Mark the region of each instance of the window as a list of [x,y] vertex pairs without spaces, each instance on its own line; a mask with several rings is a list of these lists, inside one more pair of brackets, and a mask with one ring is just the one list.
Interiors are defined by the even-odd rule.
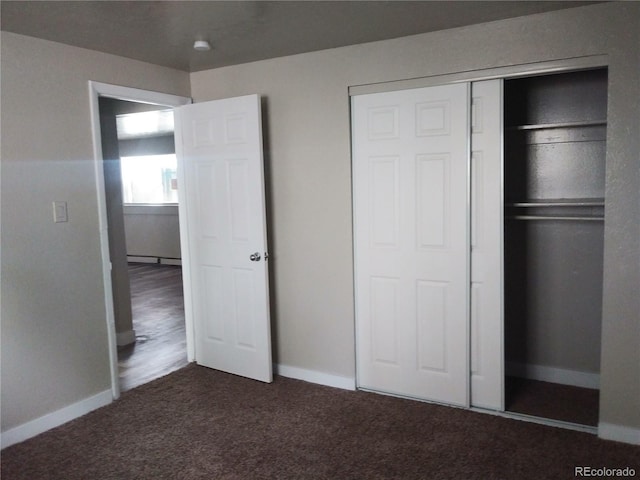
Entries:
[[167,109],[129,113],[116,116],[118,142],[120,151],[123,198],[124,204],[178,204],[177,185],[177,161],[175,153],[173,135],[173,111]]
[[177,188],[177,160],[175,154],[167,154],[163,155],[156,155],[121,157],[121,164],[123,191],[123,200],[125,204],[155,204],[178,203]]

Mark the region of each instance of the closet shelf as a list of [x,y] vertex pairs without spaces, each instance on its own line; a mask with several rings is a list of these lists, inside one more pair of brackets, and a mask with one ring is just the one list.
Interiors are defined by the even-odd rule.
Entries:
[[582,198],[578,199],[542,199],[508,202],[504,203],[506,207],[528,208],[551,207],[601,207],[605,205],[604,198]]
[[510,215],[505,217],[506,219],[511,220],[551,220],[558,221],[556,220],[565,221],[604,221],[604,217],[600,216],[560,216],[550,215],[546,216],[542,215]]
[[576,128],[594,126],[606,126],[607,124],[606,120],[598,120],[594,121],[567,122],[557,123],[533,124],[511,126],[506,128],[512,130],[538,130],[542,129],[565,128]]

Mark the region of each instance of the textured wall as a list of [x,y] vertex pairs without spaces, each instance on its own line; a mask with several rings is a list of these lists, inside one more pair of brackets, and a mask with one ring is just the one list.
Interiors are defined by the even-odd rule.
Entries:
[[[271,236],[273,312],[276,361],[283,364],[351,377],[355,373],[350,151],[348,86],[607,53],[609,72],[606,209],[601,377],[601,421],[640,429],[640,184],[640,4],[622,1],[385,41],[201,72],[191,75],[191,88],[196,101],[253,93],[264,95]],[[188,74],[107,55],[2,32],[2,80],[2,431],[109,389],[109,367],[91,140],[87,79],[181,95],[190,94]],[[67,200],[70,220],[66,225],[52,223],[51,201]]]
[[167,258],[181,258],[178,207],[171,205],[165,206],[124,206],[124,220],[126,235],[126,243],[127,255],[134,256],[149,256]]
[[288,57],[195,73],[191,75],[192,96],[196,102],[251,93],[264,95],[271,218],[270,224],[274,335],[277,361],[283,364],[347,376],[355,375],[350,150],[349,86],[594,55],[608,54],[609,65],[606,212],[604,267],[601,421],[640,428],[640,295],[639,237],[640,181],[638,133],[640,69],[640,5],[632,2],[596,5],[439,32]]

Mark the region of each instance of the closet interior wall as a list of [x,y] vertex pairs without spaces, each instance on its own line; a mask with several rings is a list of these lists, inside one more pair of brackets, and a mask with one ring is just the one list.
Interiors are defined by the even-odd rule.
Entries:
[[601,69],[505,80],[505,138],[504,183],[505,211],[504,243],[505,349],[506,373],[510,375],[588,388],[598,388],[599,379],[602,307],[605,164],[607,103],[607,70]]

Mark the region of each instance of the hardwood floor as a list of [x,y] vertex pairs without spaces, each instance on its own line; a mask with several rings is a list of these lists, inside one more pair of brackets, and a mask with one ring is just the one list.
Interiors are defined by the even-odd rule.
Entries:
[[130,263],[129,268],[133,317],[133,326],[136,333],[136,344],[118,348],[119,375],[121,391],[129,390],[187,365],[183,294],[182,285],[182,270],[180,266],[154,264]]

